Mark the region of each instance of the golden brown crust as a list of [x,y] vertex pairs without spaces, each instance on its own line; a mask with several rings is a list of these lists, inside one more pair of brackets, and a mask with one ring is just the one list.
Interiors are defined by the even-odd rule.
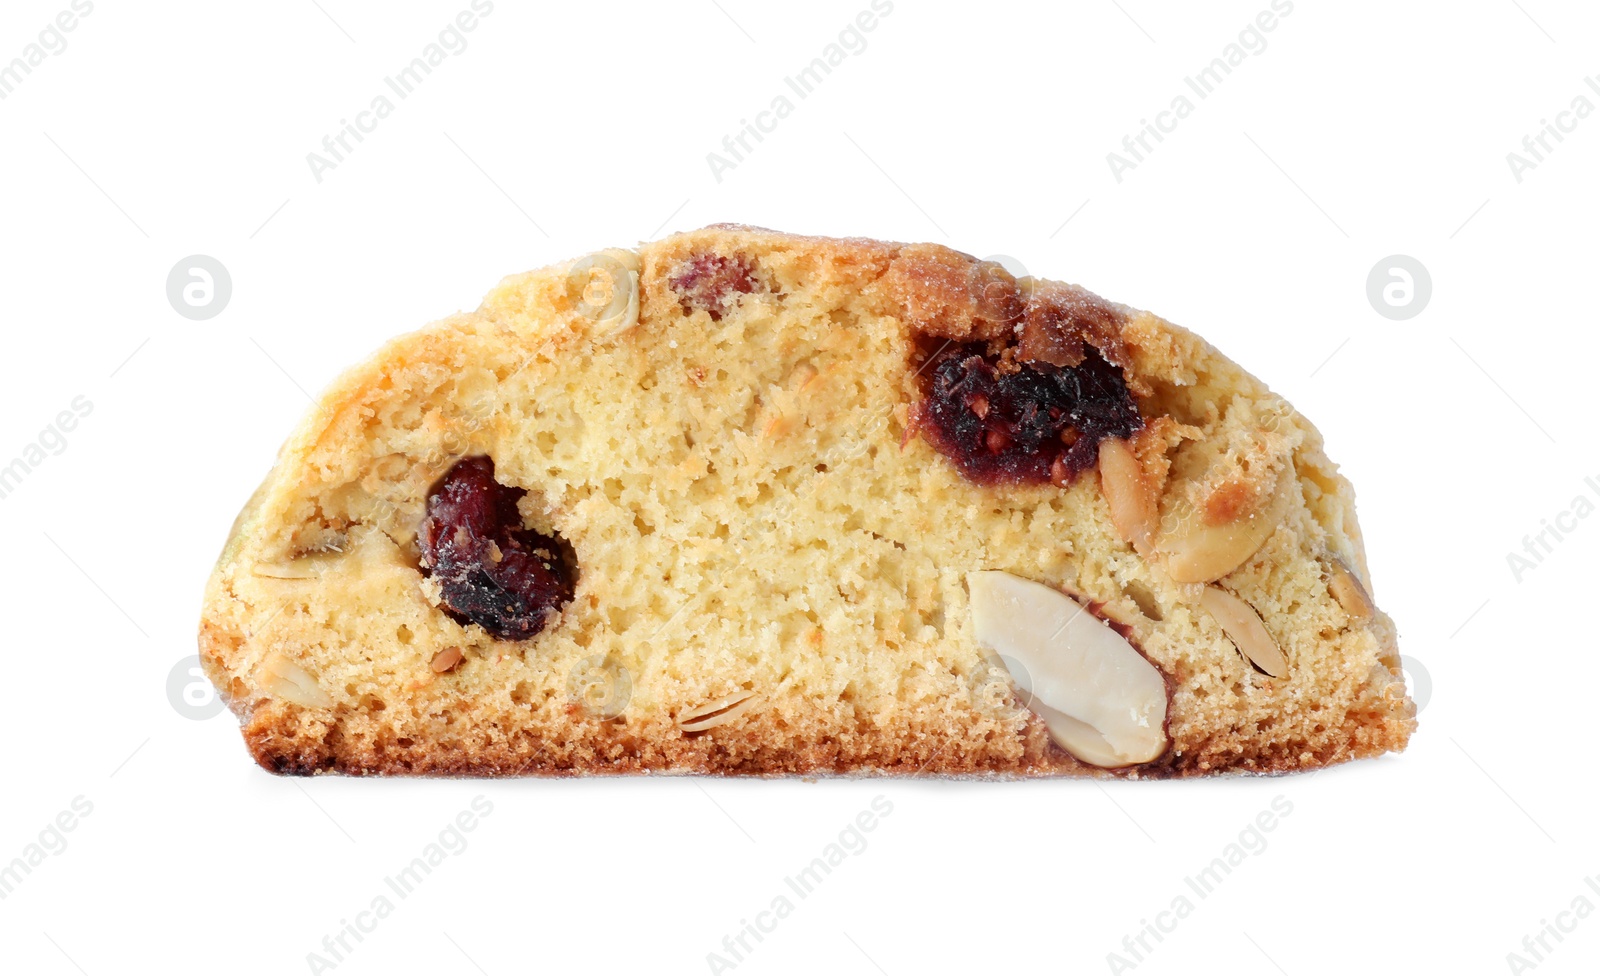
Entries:
[[1018,736],[1022,747],[1014,757],[967,754],[932,735],[909,734],[887,740],[878,733],[799,743],[769,722],[755,722],[728,733],[684,736],[668,723],[645,729],[588,720],[576,713],[560,739],[529,732],[515,740],[466,748],[428,743],[353,744],[333,727],[318,736],[290,709],[263,706],[243,724],[243,735],[252,756],[263,769],[281,775],[418,775],[451,777],[580,776],[641,774],[772,776],[850,776],[901,775],[1029,778],[1067,775],[1120,779],[1167,779],[1226,773],[1273,775],[1304,771],[1383,754],[1409,734],[1409,726],[1386,715],[1355,717],[1340,735],[1311,748],[1280,744],[1252,751],[1205,748],[1187,759],[1170,752],[1154,762],[1109,771],[1080,762],[1051,742],[1037,717]]
[[[937,246],[802,237],[721,225],[646,246],[640,266],[640,325],[623,340],[600,343],[563,266],[506,279],[477,311],[396,341],[337,382],[281,452],[278,468],[241,514],[208,589],[199,645],[208,672],[239,715],[248,747],[264,769],[290,774],[573,775],[655,772],[757,775],[882,774],[1154,777],[1296,771],[1403,748],[1414,725],[1388,617],[1354,620],[1328,591],[1329,552],[1366,580],[1349,487],[1323,455],[1314,427],[1199,339],[1148,314],[1116,306],[1071,285],[1017,281],[998,266]],[[536,653],[437,621],[407,548],[422,495],[455,457],[493,451],[563,531],[596,533],[578,546],[647,573],[667,531],[660,499],[625,507],[609,494],[626,474],[551,476],[561,444],[513,459],[540,424],[565,424],[560,377],[581,369],[614,370],[617,384],[682,390],[638,398],[639,424],[700,439],[651,469],[652,491],[700,507],[713,489],[738,495],[762,479],[858,464],[897,465],[899,490],[917,501],[899,522],[880,521],[836,572],[865,581],[840,607],[878,598],[864,567],[906,576],[901,597],[843,642],[819,622],[801,626],[802,661],[834,654],[847,675],[883,657],[908,668],[897,680],[861,688],[815,672],[781,700],[706,732],[686,733],[672,722],[673,711],[767,678],[759,660],[699,657],[708,674],[663,675],[663,664],[617,636],[635,625],[620,578],[580,581],[578,603]],[[1115,538],[1094,480],[1008,493],[968,486],[903,425],[912,379],[871,373],[917,332],[959,340],[992,340],[1020,334],[1029,358],[1060,365],[1081,361],[1087,343],[1124,368],[1149,420],[1132,447],[1147,482],[1160,488],[1181,475],[1187,445],[1203,441],[1212,465],[1190,485],[1207,523],[1225,523],[1256,506],[1264,480],[1291,463],[1302,491],[1290,518],[1229,583],[1261,611],[1290,658],[1308,669],[1353,664],[1342,673],[1277,681],[1249,673],[1185,591]],[[1171,752],[1153,763],[1110,772],[1082,764],[1052,742],[1036,715],[983,713],[963,691],[972,659],[957,571],[905,550],[964,518],[987,526],[940,557],[969,568],[997,568],[1080,588],[1124,618],[1174,689]],[[329,678],[350,624],[324,596],[334,586],[395,607],[404,643],[384,649],[381,680]],[[687,258],[704,252],[759,255],[761,288],[729,298],[730,315],[716,325],[672,293],[668,280]],[[561,692],[570,662],[609,641],[639,683],[635,706],[616,718],[597,718]],[[290,701],[296,690],[270,687],[268,659],[316,671],[334,705]],[[327,558],[330,582],[258,578],[262,561],[315,562]],[[693,533],[672,555],[689,577],[729,543]],[[874,454],[839,456],[834,431],[880,425]],[[524,410],[493,399],[529,376],[545,385]],[[728,378],[727,335],[749,344],[750,378]],[[440,675],[428,666],[445,646],[465,650],[460,666]],[[635,613],[672,623],[675,603],[646,600]],[[707,455],[706,431],[734,431],[727,454]],[[772,325],[800,295],[815,317]],[[1288,694],[1316,687],[1326,707]],[[853,308],[851,323],[829,320],[827,309]],[[1031,512],[1032,524],[1006,518],[1009,509]],[[858,401],[885,398],[881,415]],[[746,481],[717,481],[724,468]]]

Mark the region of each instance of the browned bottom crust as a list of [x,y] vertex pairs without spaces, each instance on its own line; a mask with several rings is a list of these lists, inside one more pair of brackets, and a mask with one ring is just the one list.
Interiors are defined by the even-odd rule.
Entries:
[[1221,773],[1283,774],[1382,755],[1395,732],[1352,720],[1339,741],[1316,748],[1281,747],[1252,754],[1170,753],[1157,762],[1113,771],[1082,763],[1051,742],[1042,720],[1034,717],[1022,735],[1023,751],[1001,760],[970,742],[938,732],[905,730],[893,735],[866,728],[820,740],[788,740],[770,723],[754,721],[733,734],[684,736],[668,721],[655,728],[631,729],[622,723],[590,720],[577,705],[570,706],[570,724],[561,730],[568,741],[557,741],[533,729],[521,729],[514,739],[419,743],[406,740],[355,741],[333,727],[316,736],[296,707],[261,706],[242,730],[254,759],[267,771],[285,775],[416,775],[454,777],[583,776],[645,773],[767,777],[904,775],[1014,779],[1084,776],[1112,779],[1169,779]]

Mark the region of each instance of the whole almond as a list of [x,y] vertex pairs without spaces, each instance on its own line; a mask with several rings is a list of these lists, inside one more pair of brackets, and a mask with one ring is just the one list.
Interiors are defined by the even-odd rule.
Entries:
[[1003,572],[985,571],[967,574],[975,639],[981,647],[993,653],[1001,663],[1016,662],[1013,680],[1026,685],[1024,703],[1043,719],[1052,739],[1082,762],[1112,769],[1154,760],[1166,750],[1167,688],[1162,674],[1118,632],[1078,602],[1058,589]]
[[755,695],[754,691],[742,690],[680,712],[674,721],[684,732],[701,732],[728,723],[746,712],[754,705]]
[[1336,557],[1330,557],[1331,566],[1329,582],[1330,592],[1356,625],[1363,624],[1372,619],[1376,609],[1372,599],[1352,570],[1341,560]]

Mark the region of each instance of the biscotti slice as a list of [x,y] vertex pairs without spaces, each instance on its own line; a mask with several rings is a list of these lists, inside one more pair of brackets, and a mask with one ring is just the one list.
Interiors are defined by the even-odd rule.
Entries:
[[264,768],[298,774],[852,773],[1163,776],[1300,770],[1404,748],[1414,726],[1390,619],[1374,606],[1350,487],[1324,455],[1318,432],[1291,406],[1191,332],[1070,285],[1025,278],[940,246],[805,237],[720,225],[504,279],[478,309],[394,341],[332,385],[293,437],[237,522],[207,588],[200,634],[202,658]]

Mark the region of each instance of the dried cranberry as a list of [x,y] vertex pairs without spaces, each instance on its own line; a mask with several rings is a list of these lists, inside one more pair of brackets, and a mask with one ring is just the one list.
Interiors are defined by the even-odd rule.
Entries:
[[1097,462],[1099,440],[1108,437],[1127,437],[1144,425],[1121,370],[1106,361],[1093,347],[1086,347],[1083,360],[1075,366],[1058,366],[1044,362],[1005,362],[987,353],[984,344],[948,344],[920,374],[924,397],[917,410],[918,427],[936,449],[950,458],[967,477],[983,484],[1069,482]]
[[743,255],[728,257],[702,252],[681,263],[669,279],[669,285],[677,294],[685,315],[697,309],[706,311],[713,320],[719,320],[732,304],[734,295],[754,293],[761,288],[753,264]]
[[499,484],[494,477],[494,461],[486,456],[465,458],[454,465],[429,496],[418,542],[424,574],[440,582],[443,606],[458,623],[477,623],[497,639],[520,640],[535,637],[574,595],[570,551],[561,540],[523,527],[517,504],[525,490]]

